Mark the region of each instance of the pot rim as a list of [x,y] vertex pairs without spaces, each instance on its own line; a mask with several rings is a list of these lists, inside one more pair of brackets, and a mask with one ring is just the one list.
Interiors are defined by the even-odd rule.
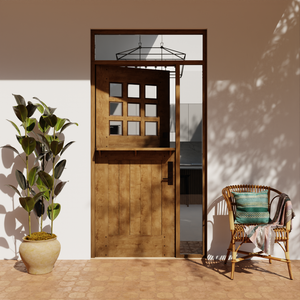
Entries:
[[29,240],[25,239],[26,237],[26,236],[22,238],[23,242],[31,242],[35,243],[50,242],[58,239],[56,238],[58,237],[50,238],[52,239],[38,240]]

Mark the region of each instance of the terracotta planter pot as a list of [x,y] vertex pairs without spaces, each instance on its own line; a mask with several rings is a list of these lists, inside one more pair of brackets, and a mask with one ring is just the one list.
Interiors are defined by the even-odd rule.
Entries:
[[59,242],[56,238],[47,240],[36,241],[32,240],[25,240],[23,237],[23,241],[20,246],[19,251],[21,258],[27,269],[28,273],[33,274],[43,274],[50,273],[53,269],[55,263],[58,257],[60,252],[61,246]]

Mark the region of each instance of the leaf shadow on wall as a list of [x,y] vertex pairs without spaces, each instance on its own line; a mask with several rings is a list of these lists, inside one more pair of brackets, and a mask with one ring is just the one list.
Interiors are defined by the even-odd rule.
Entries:
[[[224,187],[228,185],[239,184],[254,184],[271,186],[289,195],[293,202],[294,211],[300,209],[300,201],[295,201],[299,188],[299,151],[295,131],[299,135],[299,100],[295,91],[299,89],[299,43],[295,42],[295,38],[299,25],[299,1],[291,1],[270,37],[265,49],[257,63],[253,68],[252,74],[249,73],[247,78],[230,80],[237,77],[234,71],[228,70],[228,79],[217,81],[212,81],[208,83],[209,112],[208,117],[208,143],[209,147],[208,163],[209,167],[208,184],[210,191],[214,191],[213,198],[209,207],[208,212],[216,222],[211,221],[213,235],[210,250],[213,256],[221,248],[225,250],[221,252],[226,254],[227,242],[222,240],[221,244],[215,240],[219,235],[214,228],[218,225],[218,229],[228,226],[228,220],[216,220],[223,217],[221,211],[212,209],[221,201],[219,197],[221,193],[220,184]],[[296,250],[300,247],[300,237],[291,233],[291,256],[297,256]]]
[[[21,158],[18,156],[15,157],[13,151],[8,149],[2,149],[2,162],[6,169],[12,169],[9,175],[0,174],[0,190],[11,198],[11,210],[7,211],[5,207],[9,206],[5,203],[0,203],[0,214],[4,214],[4,226],[7,237],[12,237],[13,241],[13,246],[11,246],[11,241],[9,241],[3,237],[0,237],[0,247],[8,249],[13,253],[11,257],[5,259],[18,259],[18,242],[22,242],[22,238],[28,234],[28,214],[20,205],[19,201],[19,197],[12,188],[7,185],[12,185],[18,188],[18,184],[14,174],[16,170],[24,171],[24,164]],[[33,217],[35,213],[31,212],[32,226],[32,232],[38,231],[38,219]],[[30,157],[29,163],[33,162],[32,158]]]

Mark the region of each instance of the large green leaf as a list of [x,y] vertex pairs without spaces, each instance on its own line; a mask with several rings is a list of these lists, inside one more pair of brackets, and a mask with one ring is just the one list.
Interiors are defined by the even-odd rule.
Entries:
[[38,177],[38,174],[37,174],[39,170],[39,167],[33,167],[30,171],[29,173],[28,180],[30,186],[33,186],[35,183]]
[[6,146],[3,146],[0,148],[9,149],[13,151],[19,155],[19,154],[18,150],[13,147],[9,145],[4,145]]
[[62,127],[65,123],[67,119],[65,119],[57,118],[57,122],[55,126],[55,131],[56,131],[58,132]]
[[21,197],[21,195],[19,191],[18,192],[17,188],[11,185],[6,185],[9,186],[11,188]]
[[38,134],[39,137],[42,143],[46,148],[49,152],[50,150],[50,145],[47,139],[44,135],[40,134]]
[[44,113],[44,109],[43,105],[37,103],[35,104],[34,104],[40,113],[43,114]]
[[54,192],[55,195],[57,196],[61,191],[67,182],[60,182],[60,183],[56,185]]
[[25,122],[28,113],[27,112],[26,106],[22,105],[17,105],[19,106],[14,106],[13,108],[16,115],[20,121]]
[[55,112],[56,108],[54,108],[48,107],[51,115]]
[[22,190],[25,190],[27,187],[26,180],[24,176],[21,171],[17,170],[16,169],[15,174],[16,178],[18,183]]
[[41,116],[39,120],[38,126],[41,131],[41,132],[46,133],[49,128],[50,128],[49,124],[45,121],[45,116]]
[[21,197],[20,196],[19,201],[21,205],[27,212],[31,212],[34,207],[35,203],[33,197]]
[[31,212],[33,209],[36,202],[36,201],[45,193],[41,192],[32,197],[20,197],[19,200],[21,205],[27,212]]
[[35,203],[34,208],[34,209],[38,217],[40,217],[44,214],[45,210],[45,206],[43,201],[40,199]]
[[47,173],[43,171],[39,171],[38,174],[39,177],[43,183],[48,189],[52,190],[53,186],[53,178]]
[[68,143],[62,150],[60,155],[62,155],[69,146],[75,142],[76,141],[72,141]]
[[19,143],[22,145],[22,141],[24,137],[25,139],[25,136],[20,136],[16,135],[16,137]]
[[55,156],[59,154],[63,147],[64,141],[52,141],[50,147],[53,154]]
[[53,219],[54,221],[59,214],[61,209],[61,207],[59,203],[53,203],[55,204],[50,204],[47,209],[47,214],[50,220],[51,218],[52,220],[52,206],[53,208]]
[[51,115],[47,116],[44,118],[46,123],[51,127],[55,127],[55,126],[57,123],[57,117],[54,115]]
[[40,192],[44,192],[44,195],[43,195],[48,202],[50,198],[50,190],[42,183],[40,184],[38,184],[36,185]]
[[36,123],[36,119],[33,118],[29,119],[31,118],[27,118],[26,123],[26,128],[27,132],[31,132],[34,128]]
[[75,125],[78,126],[78,123],[71,122],[66,124],[61,128],[60,133],[61,133],[68,127],[71,125]]
[[9,120],[6,121],[8,121],[14,126],[17,131],[19,135],[20,137],[21,135],[21,133],[17,125],[13,122]]
[[43,106],[45,110],[45,114],[48,115],[52,114],[51,113],[47,105],[39,99],[37,97],[33,97],[33,99],[35,99],[39,101]]
[[26,106],[28,114],[29,119],[34,113],[37,107],[33,104],[31,103],[33,102],[28,101],[28,105]]
[[66,164],[66,160],[61,160],[63,161],[58,162],[54,169],[54,177],[57,179],[59,179],[64,169]]
[[22,105],[26,106],[26,102],[24,98],[20,95],[17,95],[13,94],[13,96],[14,96],[16,101],[18,105]]
[[29,155],[35,150],[36,144],[36,142],[34,138],[30,137],[25,137],[24,139],[23,137],[22,143],[22,147],[24,151],[27,154],[25,155]]

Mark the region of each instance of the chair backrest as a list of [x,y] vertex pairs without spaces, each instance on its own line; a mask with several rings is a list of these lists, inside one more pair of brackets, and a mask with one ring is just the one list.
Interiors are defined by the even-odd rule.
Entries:
[[235,198],[233,197],[232,192],[251,192],[256,193],[268,190],[268,198],[269,212],[270,210],[270,191],[275,192],[275,194],[281,194],[281,192],[277,190],[267,186],[255,185],[233,185],[225,187],[222,191],[222,194],[226,201],[229,215],[230,230],[234,230],[234,224],[236,208]]

